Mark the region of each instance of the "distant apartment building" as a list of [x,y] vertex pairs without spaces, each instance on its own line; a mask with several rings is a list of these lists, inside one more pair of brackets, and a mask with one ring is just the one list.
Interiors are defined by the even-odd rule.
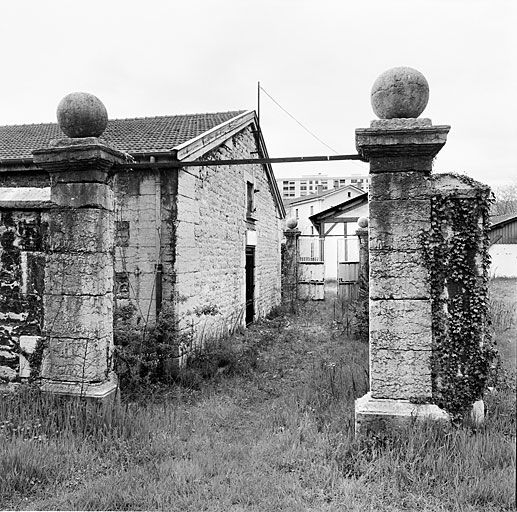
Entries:
[[329,190],[337,189],[345,186],[352,185],[364,191],[368,191],[369,185],[369,177],[364,175],[354,175],[338,176],[332,177],[322,173],[310,175],[302,175],[301,177],[291,178],[277,179],[277,183],[283,199],[291,199]]

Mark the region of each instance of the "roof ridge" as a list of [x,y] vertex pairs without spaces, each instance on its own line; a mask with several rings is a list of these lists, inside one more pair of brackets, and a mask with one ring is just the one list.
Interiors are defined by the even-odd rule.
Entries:
[[[203,116],[209,116],[229,114],[240,114],[250,111],[248,110],[242,109],[240,110],[232,110],[213,112],[202,112],[187,114],[176,114],[153,116],[134,117],[118,118],[114,118],[108,119],[108,123],[111,121],[124,121],[154,119],[162,119],[182,117]],[[24,123],[18,124],[8,124],[0,125],[0,128],[7,128],[37,126],[53,126],[58,125],[57,121],[53,122]]]

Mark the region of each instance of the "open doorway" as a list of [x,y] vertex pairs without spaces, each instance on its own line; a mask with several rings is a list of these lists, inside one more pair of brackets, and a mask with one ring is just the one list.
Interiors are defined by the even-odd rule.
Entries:
[[255,313],[254,297],[255,279],[255,247],[246,247],[246,263],[245,267],[246,281],[246,289],[245,293],[246,301],[246,314],[245,319],[247,325],[253,322]]

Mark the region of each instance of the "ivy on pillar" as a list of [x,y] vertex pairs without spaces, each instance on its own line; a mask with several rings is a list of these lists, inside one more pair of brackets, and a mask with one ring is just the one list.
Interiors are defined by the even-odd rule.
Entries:
[[34,163],[50,174],[52,207],[50,211],[49,232],[49,245],[45,270],[44,323],[45,343],[40,371],[42,389],[53,393],[101,399],[112,397],[116,391],[117,382],[112,365],[113,344],[114,220],[114,201],[110,172],[113,165],[124,161],[124,154],[105,145],[99,139],[107,125],[107,112],[101,101],[89,93],[72,93],[63,98],[57,109],[59,127],[68,137],[52,141],[48,147],[34,151]]

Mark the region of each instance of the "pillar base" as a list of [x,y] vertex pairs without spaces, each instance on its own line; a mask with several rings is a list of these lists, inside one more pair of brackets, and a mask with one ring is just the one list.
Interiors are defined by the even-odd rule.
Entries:
[[398,399],[373,399],[370,392],[355,401],[355,433],[356,435],[372,430],[384,430],[386,426],[404,426],[415,421],[429,420],[433,421],[448,422],[450,419],[449,414],[434,404],[416,404],[412,403],[408,400]]
[[41,391],[52,393],[52,394],[72,397],[85,398],[94,401],[98,401],[104,403],[109,403],[119,398],[118,380],[115,377],[110,380],[100,383],[86,383],[76,382],[56,381],[43,379],[40,386]]
[[[373,399],[370,392],[355,401],[355,435],[372,431],[385,430],[387,426],[396,427],[402,427],[413,423],[416,421],[427,421],[449,423],[450,417],[448,413],[436,405],[428,403],[422,404],[415,404],[403,399]],[[485,416],[484,411],[484,404],[483,400],[478,400],[473,404],[470,415],[470,421],[477,426],[483,424]]]

